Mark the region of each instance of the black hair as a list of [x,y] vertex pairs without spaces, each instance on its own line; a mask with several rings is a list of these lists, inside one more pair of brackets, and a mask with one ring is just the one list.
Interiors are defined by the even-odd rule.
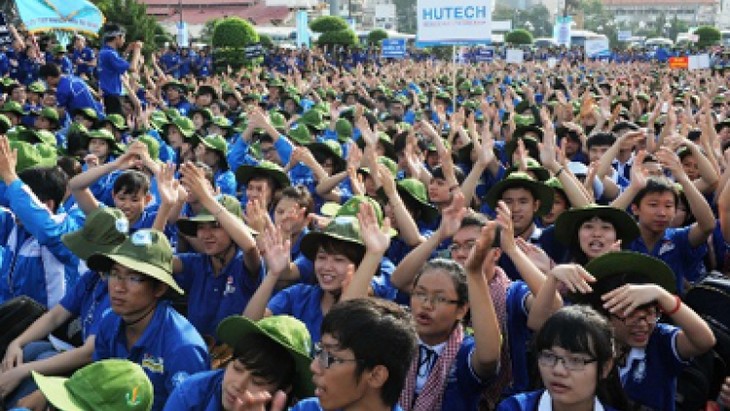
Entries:
[[463,307],[468,301],[468,292],[466,274],[463,267],[454,261],[454,260],[442,258],[436,258],[425,263],[416,275],[413,282],[413,287],[414,289],[425,272],[436,270],[442,271],[448,275],[452,281],[457,295],[458,305]]
[[26,184],[41,202],[52,200],[54,203],[53,214],[57,211],[65,196],[68,183],[68,176],[59,166],[52,166],[50,167],[36,167],[23,170],[18,176],[22,182]]
[[462,229],[468,227],[472,227],[472,226],[480,228],[486,226],[489,220],[486,216],[480,213],[473,212],[471,213],[467,213],[462,220],[459,229]]
[[[615,407],[619,409],[627,409],[627,400],[621,388],[616,365],[610,364],[614,357],[614,340],[613,331],[607,319],[590,307],[582,305],[573,305],[561,308],[549,318],[535,336],[534,341],[534,352],[538,355],[543,350],[548,350],[555,346],[559,347],[574,353],[583,353],[596,360],[597,368],[596,394],[601,402]],[[611,365],[611,370],[607,377],[603,379],[603,369]]]
[[632,202],[633,205],[639,206],[642,199],[647,195],[653,193],[657,193],[672,192],[675,203],[675,207],[679,200],[678,194],[673,184],[665,177],[651,177],[647,179],[646,186],[637,193]]
[[281,345],[271,340],[271,338],[262,334],[251,334],[240,340],[234,348],[232,362],[237,361],[243,364],[250,373],[254,376],[262,378],[267,382],[274,385],[276,390],[285,390],[293,385],[296,373],[296,363],[291,353]]
[[587,139],[586,146],[589,149],[595,146],[612,146],[616,140],[616,136],[612,133],[601,132],[593,135]]
[[365,247],[359,247],[352,244],[352,243],[325,236],[319,245],[320,249],[329,254],[338,254],[343,255],[357,267],[359,266],[363,259],[365,254]]
[[59,67],[53,63],[47,63],[39,68],[38,74],[38,78],[43,79],[52,78],[56,78],[61,76],[61,72]]
[[305,208],[306,216],[314,211],[314,200],[310,192],[306,186],[302,185],[297,185],[295,186],[290,186],[283,189],[275,194],[272,204],[272,208],[275,208],[279,202],[284,198],[288,198],[294,200],[299,207]]
[[406,377],[417,348],[417,339],[415,327],[409,314],[395,303],[380,299],[361,298],[341,302],[333,306],[323,320],[321,330],[322,335],[326,334],[337,340],[338,348],[352,351],[357,362],[356,374],[357,382],[365,370],[372,369],[377,366],[384,366],[388,372],[388,377],[380,392],[381,400],[390,407],[396,404],[405,383]]
[[127,170],[119,175],[113,185],[113,194],[126,194],[133,195],[142,191],[145,195],[149,193],[150,185],[150,181],[148,176],[141,172],[136,170]]
[[616,237],[619,238],[619,233],[615,222],[603,216],[589,215],[579,221],[575,226],[577,229],[575,233],[573,233],[569,247],[570,252],[574,262],[580,265],[585,265],[589,260],[588,256],[585,253],[580,246],[580,241],[578,237],[578,233],[581,227],[584,223],[598,217],[599,220],[607,222],[611,224],[616,232]]
[[67,153],[76,157],[80,159],[84,158],[88,152],[88,145],[83,144],[86,140],[88,136],[88,132],[79,130],[75,130],[67,133]]
[[63,156],[57,159],[57,165],[66,173],[69,178],[72,178],[77,175],[83,172],[82,166],[79,160],[73,157],[69,156]]
[[[456,179],[459,184],[462,184],[465,179],[465,174],[459,166],[455,165],[453,166],[454,172]],[[441,165],[438,165],[432,169],[432,178],[436,178],[445,179],[442,167]]]

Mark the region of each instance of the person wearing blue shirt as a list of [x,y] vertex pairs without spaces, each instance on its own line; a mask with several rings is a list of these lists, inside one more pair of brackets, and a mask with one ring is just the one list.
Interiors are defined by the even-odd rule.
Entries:
[[127,359],[141,365],[154,387],[154,397],[153,410],[162,410],[169,396],[175,388],[191,375],[209,369],[210,365],[208,350],[201,336],[189,322],[173,308],[169,301],[161,299],[169,288],[183,295],[182,290],[172,277],[172,249],[164,234],[156,230],[139,230],[133,234],[122,244],[111,252],[94,254],[87,261],[90,269],[103,273],[107,280],[112,311],[102,319],[96,339],[93,357],[94,361],[111,358]]
[[191,53],[189,48],[183,48],[179,57],[179,78],[184,78],[192,73],[192,63],[195,57]]
[[181,62],[180,63],[180,58],[175,47],[171,45],[163,54],[159,59],[160,65],[164,73],[173,77],[177,79],[180,78],[180,74],[179,70]]
[[105,113],[110,114],[115,113],[123,115],[121,96],[123,92],[121,76],[129,70],[136,72],[139,61],[142,47],[142,42],[136,42],[131,44],[132,54],[131,61],[128,62],[119,55],[118,50],[123,47],[125,40],[125,30],[117,24],[109,23],[103,27],[103,45],[99,53],[98,62],[98,72],[99,86],[103,94]]
[[365,409],[376,411],[402,411],[398,400],[412,361],[416,354],[417,340],[413,324],[405,310],[392,302],[376,299],[359,298],[341,302],[333,307],[322,322],[322,340],[315,350],[315,357],[310,367],[314,375],[316,397],[300,401],[293,407],[292,411],[342,410],[347,411]]
[[[71,372],[77,368],[88,363],[94,349],[94,342],[101,319],[110,306],[106,284],[98,273],[93,271],[87,271],[81,277],[75,287],[71,288],[59,303],[35,322],[9,344],[3,361],[11,368],[0,375],[0,385],[5,393],[4,405],[9,408],[14,407],[17,400],[24,398],[37,389],[30,376],[31,371],[56,374]],[[122,212],[116,209],[107,208],[99,210],[90,216],[81,230],[63,236],[62,241],[75,255],[84,260],[96,252],[108,252],[125,240],[127,236],[128,223]],[[51,333],[65,322],[77,317],[81,328],[78,342],[84,344],[74,349],[56,350],[64,346]],[[11,386],[21,384],[11,395]],[[76,343],[76,337],[69,342]],[[48,337],[49,341],[43,339]]]
[[81,35],[75,35],[74,49],[72,53],[72,61],[76,69],[74,74],[80,77],[90,78],[93,76],[94,68],[96,65],[96,57],[94,51],[90,48],[86,46],[86,39]]
[[188,116],[193,108],[185,96],[187,92],[185,85],[177,81],[170,81],[163,85],[162,89],[165,94],[167,105],[170,108],[175,108],[183,116]]
[[0,301],[4,302],[16,296],[25,295],[50,308],[57,304],[70,288],[77,282],[79,275],[78,258],[61,243],[61,235],[78,229],[77,221],[62,214],[55,214],[64,199],[67,183],[67,175],[59,168],[55,167],[55,162],[46,162],[44,167],[27,168],[16,174],[16,161],[6,137],[0,137],[0,177],[4,182],[0,195],[3,204],[9,207],[0,209],[0,221],[3,245],[0,272]]
[[206,78],[211,76],[213,72],[212,62],[212,58],[209,54],[207,50],[204,49],[199,51],[197,55],[194,59],[194,65],[193,63],[194,72],[197,77]]
[[389,292],[386,287],[380,287],[373,277],[379,266],[389,240],[387,231],[389,227],[379,227],[372,205],[364,201],[359,207],[360,213],[357,218],[350,216],[337,217],[321,232],[310,232],[302,239],[301,252],[313,262],[317,281],[317,285],[299,284],[284,289],[269,300],[280,278],[291,269],[289,242],[282,242],[281,231],[271,223],[267,225],[266,233],[261,240],[268,273],[247,306],[243,316],[254,319],[259,319],[265,316],[285,314],[291,315],[305,322],[314,342],[320,341],[319,327],[324,316],[339,300],[367,295],[371,286],[376,296],[388,296]]
[[84,80],[78,77],[66,74],[62,74],[58,66],[54,64],[46,64],[39,69],[39,77],[47,83],[49,87],[56,89],[56,99],[59,112],[59,117],[64,118],[66,114],[70,115],[78,110],[87,109],[93,109],[97,114],[97,116],[101,114],[103,110],[99,102],[93,95],[89,87]]
[[[189,242],[198,244],[202,252],[179,254],[174,258],[173,271],[178,282],[188,295],[188,318],[203,336],[214,336],[217,325],[226,317],[243,312],[246,306],[264,277],[264,268],[257,245],[250,231],[241,218],[242,213],[240,204],[234,196],[222,195],[216,198],[208,188],[203,172],[192,164],[187,163],[181,167],[181,183],[197,198],[204,209],[194,217],[181,218],[176,221],[179,234],[186,236]],[[171,185],[173,180],[167,180],[160,185],[160,192],[163,199],[160,211],[172,209],[175,203],[175,189]]]
[[235,174],[229,169],[227,161],[228,145],[224,137],[217,135],[210,135],[201,139],[196,149],[196,159],[210,167],[214,175],[214,179],[215,187],[219,189],[222,194],[235,196],[237,185]]
[[601,410],[610,411],[630,409],[620,387],[613,357],[613,337],[611,328],[607,320],[591,308],[579,305],[562,308],[551,317],[535,336],[535,347],[538,367],[542,382],[546,388],[531,392],[520,393],[506,399],[499,404],[496,411],[524,411],[566,409],[589,411]]
[[253,405],[259,401],[265,403],[272,399],[272,410],[281,410],[286,403],[292,403],[296,400],[312,396],[314,392],[310,363],[311,339],[305,326],[300,321],[288,316],[273,316],[254,322],[238,314],[225,319],[217,328],[218,339],[233,349],[233,356],[224,369],[195,374],[175,389],[165,405],[167,411],[191,410],[210,411],[232,411],[240,409],[240,404]]
[[52,51],[53,53],[53,60],[46,60],[52,62],[60,67],[62,73],[69,75],[73,74],[73,66],[70,59],[66,55],[66,48],[59,44],[54,47]]

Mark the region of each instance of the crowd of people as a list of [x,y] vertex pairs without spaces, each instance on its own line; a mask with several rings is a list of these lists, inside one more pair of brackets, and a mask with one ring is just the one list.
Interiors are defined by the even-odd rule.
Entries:
[[[171,50],[145,58],[140,41],[128,43],[122,26],[107,22],[101,33],[98,53],[77,36],[72,50],[12,29],[15,42],[0,55],[0,313],[0,335],[9,333],[12,310],[42,307],[34,322],[6,339],[0,375],[0,398],[4,407],[35,410],[333,410],[692,410],[730,406],[730,383],[722,366],[703,367],[726,341],[684,298],[708,275],[720,283],[730,264],[730,85],[723,69],[676,71],[652,61],[584,61],[578,51],[562,50],[554,67],[538,59],[517,65],[500,60],[467,64],[423,58],[384,61],[367,52],[305,49],[271,52],[259,66],[216,69],[207,53]],[[688,369],[693,382],[710,380],[704,390],[683,393],[682,377]]]

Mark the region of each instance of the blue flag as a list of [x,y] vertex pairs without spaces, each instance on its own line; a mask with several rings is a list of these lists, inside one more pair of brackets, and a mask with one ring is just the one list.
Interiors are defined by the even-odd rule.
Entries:
[[30,33],[57,30],[81,32],[89,35],[96,36],[105,20],[103,15],[97,7],[87,0],[17,0],[16,3],[21,19]]

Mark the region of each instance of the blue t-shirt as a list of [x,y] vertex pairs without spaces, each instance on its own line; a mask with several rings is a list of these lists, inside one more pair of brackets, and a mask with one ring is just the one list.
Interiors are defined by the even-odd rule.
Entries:
[[69,75],[62,75],[56,89],[57,106],[65,108],[66,112],[70,114],[79,109],[87,108],[91,108],[96,111],[98,115],[102,113],[102,108],[99,102],[93,96],[85,81],[81,78]]
[[[538,410],[539,401],[545,391],[544,389],[527,393],[521,393],[508,398],[503,401],[497,406],[496,411],[533,411]],[[614,408],[601,404],[605,411],[617,411]]]
[[209,370],[210,364],[207,346],[199,334],[188,320],[174,310],[168,301],[159,301],[153,317],[141,336],[131,348],[127,349],[124,321],[112,311],[102,319],[95,341],[93,361],[114,358],[126,359],[141,365],[153,385],[155,397],[152,410],[162,410],[171,392],[189,376],[198,372]]
[[225,369],[198,373],[186,379],[183,383],[176,387],[168,399],[164,409],[166,411],[222,411],[222,382]]
[[[675,410],[676,379],[687,364],[679,355],[676,349],[676,339],[679,328],[666,324],[658,323],[650,336],[647,346],[643,351],[634,349],[628,354],[627,366],[619,368],[624,391],[629,399],[653,410],[670,411]],[[639,355],[633,356],[634,351]]]
[[78,317],[81,323],[82,330],[82,339],[86,340],[89,336],[97,334],[100,321],[110,307],[107,284],[96,271],[86,271],[80,278],[74,287],[69,290],[59,303],[75,317]]
[[214,273],[210,256],[198,253],[179,254],[177,257],[182,261],[183,271],[175,276],[176,281],[185,292],[188,299],[188,319],[202,335],[216,336],[216,329],[221,320],[231,315],[240,315],[243,311],[263,279],[265,272],[264,264],[260,264],[258,272],[250,273],[244,265],[244,253],[240,250],[236,250],[235,256],[222,270],[216,277]]
[[[323,409],[319,403],[319,399],[315,397],[309,398],[298,402],[295,406],[290,409],[290,411],[323,411]],[[392,407],[392,411],[403,411],[401,407],[396,404]]]
[[667,228],[662,239],[654,246],[653,250],[649,251],[641,236],[632,242],[629,247],[630,250],[650,255],[660,259],[669,265],[672,269],[676,276],[677,294],[681,295],[683,292],[684,279],[694,281],[698,279],[703,270],[703,259],[707,251],[707,245],[704,243],[697,247],[692,247],[689,241],[689,233],[691,226],[679,228]]
[[532,332],[527,326],[528,312],[525,304],[528,297],[532,295],[530,290],[526,283],[521,280],[517,280],[508,285],[506,299],[507,327],[507,342],[509,346],[512,374],[512,382],[505,390],[505,394],[509,395],[520,392],[524,392],[530,388],[530,380],[529,375],[530,367],[530,363],[528,355],[530,351],[530,346],[532,339]]
[[129,69],[130,65],[126,60],[122,58],[114,48],[104,45],[99,52],[98,65],[98,73],[99,85],[102,91],[105,95],[118,96],[122,95],[122,90],[121,75]]

